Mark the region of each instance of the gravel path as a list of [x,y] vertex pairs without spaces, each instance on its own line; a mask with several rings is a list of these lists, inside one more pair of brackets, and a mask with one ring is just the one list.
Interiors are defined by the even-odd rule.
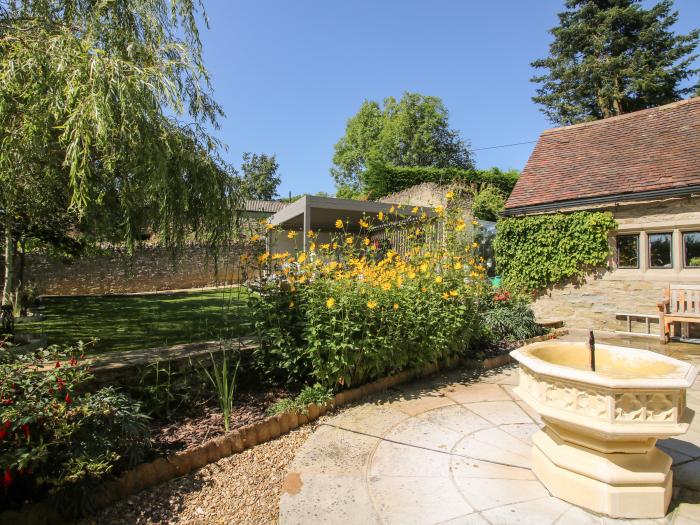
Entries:
[[314,424],[307,424],[279,438],[225,458],[182,477],[143,491],[99,512],[96,516],[84,522],[88,524],[211,524],[215,523],[260,525],[278,523],[280,489],[288,466],[298,449],[314,431],[319,421]]

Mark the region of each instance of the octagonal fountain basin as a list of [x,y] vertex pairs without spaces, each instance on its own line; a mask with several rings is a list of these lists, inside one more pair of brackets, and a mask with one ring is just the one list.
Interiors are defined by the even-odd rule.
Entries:
[[663,517],[670,501],[672,480],[671,458],[655,446],[657,440],[686,433],[694,413],[686,407],[686,390],[695,380],[698,371],[690,364],[651,351],[600,344],[595,346],[595,371],[590,370],[591,354],[588,344],[552,340],[525,346],[512,352],[511,356],[520,363],[520,378],[516,393],[540,415],[545,426],[533,436],[532,464],[534,472],[553,495],[575,504],[612,517],[639,518]]

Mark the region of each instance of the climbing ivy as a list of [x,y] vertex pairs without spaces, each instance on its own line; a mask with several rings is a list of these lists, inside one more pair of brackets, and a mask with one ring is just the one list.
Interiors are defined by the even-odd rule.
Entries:
[[610,252],[608,241],[609,232],[617,227],[610,212],[576,212],[567,214],[553,214],[506,218],[502,219],[498,222],[495,244],[497,267],[503,279],[503,284],[508,288],[530,292],[545,289],[573,278],[579,278],[594,269],[605,265]]

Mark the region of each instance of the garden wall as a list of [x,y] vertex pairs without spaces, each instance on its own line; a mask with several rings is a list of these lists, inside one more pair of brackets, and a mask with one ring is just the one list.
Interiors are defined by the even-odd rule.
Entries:
[[39,293],[45,295],[84,295],[130,293],[203,287],[212,285],[234,283],[240,280],[238,261],[240,248],[232,246],[218,257],[218,266],[203,246],[190,246],[183,249],[175,260],[171,251],[160,247],[140,247],[130,258],[125,252],[116,250],[101,255],[87,256],[71,261],[66,261],[41,255],[27,255],[26,279],[36,284]]
[[[700,284],[700,269],[683,268],[681,236],[683,231],[700,231],[700,197],[693,196],[681,198],[630,204],[621,204],[600,208],[600,211],[610,210],[618,224],[618,230],[609,237],[612,254],[608,268],[595,275],[589,275],[582,283],[559,286],[543,294],[534,302],[533,309],[539,319],[562,319],[568,327],[607,330],[626,330],[626,320],[616,318],[615,313],[658,314],[657,303],[663,299],[663,291],[670,283],[687,284]],[[655,232],[673,232],[673,267],[665,269],[651,269],[648,263],[647,234]],[[640,235],[639,269],[616,269],[615,242],[615,233]],[[652,321],[652,333],[658,333],[658,323]],[[643,320],[634,331],[643,331]]]

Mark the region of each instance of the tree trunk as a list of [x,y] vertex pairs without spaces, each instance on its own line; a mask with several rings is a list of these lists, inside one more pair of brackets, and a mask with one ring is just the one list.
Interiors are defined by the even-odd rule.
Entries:
[[4,284],[2,296],[2,305],[12,304],[12,296],[14,289],[14,267],[15,241],[12,234],[12,229],[9,223],[5,225],[5,230],[4,234],[5,238],[5,261]]

